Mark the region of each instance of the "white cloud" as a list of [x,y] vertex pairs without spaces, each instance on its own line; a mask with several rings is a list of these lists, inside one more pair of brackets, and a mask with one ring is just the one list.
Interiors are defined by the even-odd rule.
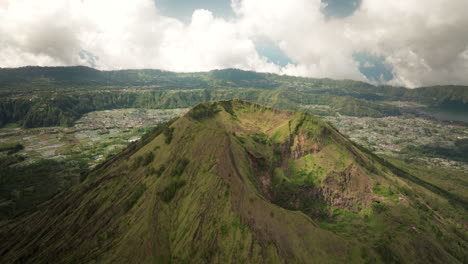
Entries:
[[468,3],[464,0],[427,0],[423,1],[417,0],[393,1],[364,0],[359,10],[352,16],[344,21],[349,24],[349,37],[356,48],[376,54],[384,56],[386,60],[394,69],[395,79],[390,83],[405,85],[411,87],[425,85],[451,83],[468,84],[468,77],[466,73],[468,61],[461,56],[468,46],[468,18],[462,10],[468,9]]
[[135,68],[158,68],[176,71],[201,71],[219,68],[235,67],[252,70],[269,71],[278,71],[278,67],[257,54],[253,41],[240,31],[236,24],[214,17],[209,10],[196,10],[189,25],[174,19],[160,15],[153,1],[149,0],[126,1],[122,0],[70,0],[66,1],[56,0],[20,0],[10,1],[0,0],[0,32],[2,36],[0,43],[0,66],[9,67],[28,65],[64,65],[91,64],[86,58],[94,57],[97,68],[106,69]]
[[467,0],[409,0],[401,1],[363,0],[358,10],[351,16],[344,19],[335,19],[327,20],[320,10],[323,6],[320,0],[292,0],[288,1],[272,0],[234,0],[233,6],[245,27],[253,30],[254,34],[263,34],[276,41],[286,54],[300,65],[287,67],[283,71],[287,73],[318,77],[347,78],[361,80],[365,78],[358,70],[359,65],[352,59],[355,53],[365,53],[386,58],[385,62],[393,68],[394,79],[388,83],[412,87],[439,84],[468,84],[468,62],[466,55],[468,44],[468,17],[464,12],[468,7]]
[[[138,68],[157,68],[175,71],[201,71],[232,67],[244,69],[314,77],[346,78],[360,80],[367,80],[359,71],[359,64],[353,58],[354,53],[361,52],[384,57],[386,63],[392,66],[395,78],[389,83],[411,87],[446,83],[468,84],[468,16],[463,15],[468,6],[467,0],[409,0],[401,1],[363,0],[358,10],[352,15],[343,19],[326,19],[321,11],[324,7],[320,0],[231,0],[236,17],[228,20],[214,16],[209,10],[195,10],[189,24],[161,15],[153,0],[0,0],[0,67],[11,67],[30,65],[70,65],[85,64],[103,69]],[[274,64],[258,54],[255,47],[255,40],[267,38],[276,44],[296,63],[281,67]]]
[[239,24],[253,35],[263,35],[278,43],[280,48],[298,65],[290,65],[281,70],[287,74],[315,77],[329,77],[341,79],[346,78],[360,80],[366,79],[358,70],[358,64],[353,60],[353,48],[345,43],[349,42],[343,36],[344,24],[337,21],[327,21],[321,10],[324,6],[320,0],[292,0],[288,1],[274,0],[245,0],[235,2],[234,7],[239,17]]
[[219,18],[214,18],[212,13],[207,10],[196,10],[193,14],[190,25],[181,25],[176,28],[172,28],[166,35],[161,46],[161,56],[159,59],[166,65],[167,69],[179,71],[201,71],[210,70],[216,68],[226,68],[231,67],[254,70],[276,70],[276,67],[272,64],[267,63],[266,59],[259,56],[256,51],[254,42],[241,32],[236,25]]

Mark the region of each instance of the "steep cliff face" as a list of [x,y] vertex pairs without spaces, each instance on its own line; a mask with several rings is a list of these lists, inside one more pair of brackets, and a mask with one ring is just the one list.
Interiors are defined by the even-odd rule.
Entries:
[[[1,263],[268,263],[370,263],[389,262],[412,263],[462,263],[467,243],[448,232],[445,237],[455,239],[459,246],[452,251],[436,240],[429,230],[445,230],[440,219],[425,219],[419,216],[417,197],[403,193],[399,190],[411,190],[413,185],[401,179],[374,157],[364,152],[330,126],[312,116],[299,112],[281,111],[237,100],[201,103],[183,117],[157,129],[119,155],[103,164],[90,174],[85,182],[41,205],[36,211],[1,225],[0,258]],[[417,224],[419,233],[407,230]]]
[[[286,122],[279,124],[268,131],[263,131],[260,127],[253,131],[251,126],[247,128],[242,125],[234,132],[248,154],[251,168],[259,189],[264,196],[273,202],[277,200],[284,200],[284,207],[299,209],[302,203],[312,199],[319,200],[329,205],[348,210],[356,211],[369,206],[372,200],[372,178],[379,178],[377,171],[369,172],[364,166],[371,161],[332,127],[309,115],[298,113],[291,113]],[[246,142],[246,138],[250,138],[254,142]]]

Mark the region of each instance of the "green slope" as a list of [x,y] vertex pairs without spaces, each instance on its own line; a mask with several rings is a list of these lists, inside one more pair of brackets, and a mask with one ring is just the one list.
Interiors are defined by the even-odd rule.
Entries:
[[[451,199],[428,189],[420,183],[398,174],[396,169],[356,146],[329,125],[310,115],[301,112],[281,111],[238,100],[201,103],[184,116],[156,129],[122,153],[95,169],[84,182],[62,193],[38,207],[37,211],[0,224],[0,263],[364,263],[462,263],[467,261],[466,229],[457,225],[458,217],[465,217],[466,201],[460,198]],[[435,202],[446,207],[440,212],[431,207]],[[431,205],[424,200],[430,196]]]
[[[231,69],[197,73],[176,73],[157,70],[135,70],[101,71],[85,67],[23,67],[21,68],[0,68],[0,127],[13,123],[17,123],[26,128],[48,126],[69,126],[84,114],[92,111],[122,108],[170,108],[193,107],[200,102],[238,98],[283,109],[306,110],[314,114],[334,115],[338,112],[343,115],[379,117],[399,115],[406,112],[419,115],[432,116],[431,111],[439,112],[454,111],[461,115],[466,112],[468,101],[468,86],[439,86],[410,89],[388,86],[375,86],[367,83],[349,80],[340,80],[305,78],[253,72]],[[420,107],[414,109],[402,109],[386,101],[409,101]],[[328,106],[328,110],[313,110],[310,105]]]

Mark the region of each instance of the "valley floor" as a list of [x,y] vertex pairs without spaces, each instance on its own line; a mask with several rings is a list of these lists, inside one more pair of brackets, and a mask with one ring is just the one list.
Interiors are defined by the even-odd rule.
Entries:
[[[118,109],[114,110],[98,111],[86,114],[76,122],[74,126],[68,128],[60,127],[55,127],[24,129],[11,125],[4,128],[0,128],[0,145],[5,144],[19,143],[25,147],[16,154],[22,156],[26,159],[17,165],[22,166],[34,163],[42,159],[50,159],[61,160],[69,158],[79,159],[86,162],[92,167],[103,161],[109,156],[117,153],[124,149],[129,143],[137,140],[152,127],[156,125],[170,120],[185,113],[187,109]],[[0,152],[0,157],[8,154]]]
[[[468,163],[465,157],[459,157],[444,155],[440,153],[434,153],[437,148],[443,148],[449,150],[455,147],[457,142],[468,141],[468,127],[455,124],[449,124],[434,120],[429,120],[417,117],[407,116],[401,116],[377,118],[364,117],[338,116],[326,116],[321,118],[332,124],[342,133],[346,135],[353,141],[364,146],[376,154],[390,156],[403,159],[410,162],[416,162],[435,167],[442,167],[456,169],[468,172]],[[431,148],[434,150],[428,153],[421,152]]]

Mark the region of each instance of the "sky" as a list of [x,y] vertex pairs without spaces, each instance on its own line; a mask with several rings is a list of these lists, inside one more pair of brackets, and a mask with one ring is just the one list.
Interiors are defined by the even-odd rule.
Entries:
[[234,68],[316,78],[348,79],[413,88],[423,86],[450,84],[468,85],[468,17],[464,14],[468,7],[468,0],[213,0],[0,0],[0,67],[17,67],[29,65],[50,66],[84,65],[103,70],[152,68],[173,71],[208,71],[213,69]]

